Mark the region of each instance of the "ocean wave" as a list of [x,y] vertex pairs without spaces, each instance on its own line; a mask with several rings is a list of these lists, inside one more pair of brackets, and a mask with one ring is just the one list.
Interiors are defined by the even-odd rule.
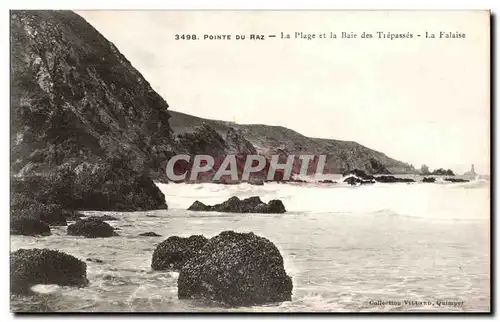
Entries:
[[[328,186],[323,184],[298,185],[288,184],[267,183],[262,186],[255,186],[244,183],[237,185],[218,185],[209,183],[191,184],[159,185],[172,209],[187,209],[194,201],[199,200],[206,204],[213,204],[222,202],[233,196],[244,198],[252,196],[258,196],[265,202],[274,199],[281,199],[284,203],[288,214],[334,214],[369,215],[384,213],[393,216],[398,215],[410,217],[418,217],[430,219],[485,219],[489,217],[489,181],[482,179],[464,183],[454,183],[432,184],[426,183],[404,184],[377,184],[353,187],[336,184]],[[231,214],[209,213],[204,214],[196,213],[197,216],[231,216]]]

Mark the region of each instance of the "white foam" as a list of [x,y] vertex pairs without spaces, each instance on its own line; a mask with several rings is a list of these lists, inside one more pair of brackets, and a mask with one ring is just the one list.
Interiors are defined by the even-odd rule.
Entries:
[[[233,196],[244,198],[252,196],[258,196],[265,202],[274,199],[282,199],[288,212],[325,213],[346,213],[356,215],[371,214],[383,211],[388,211],[403,216],[407,216],[436,219],[482,219],[489,218],[490,193],[486,182],[474,181],[466,183],[449,183],[445,184],[419,183],[410,184],[402,183],[387,184],[383,183],[353,187],[340,184],[325,185],[317,184],[289,184],[267,183],[262,186],[249,185],[245,183],[237,185],[227,185],[207,183],[197,184],[157,184],[165,195],[170,209],[178,208],[187,209],[196,199],[206,204],[213,204],[222,202]],[[476,189],[466,189],[472,187]]]
[[45,294],[49,294],[57,292],[59,289],[60,291],[61,286],[54,284],[38,284],[31,287],[31,290],[37,293]]

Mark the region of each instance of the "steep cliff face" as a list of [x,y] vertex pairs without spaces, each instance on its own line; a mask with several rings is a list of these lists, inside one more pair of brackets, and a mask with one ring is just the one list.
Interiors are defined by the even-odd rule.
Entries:
[[[280,155],[280,159],[286,160],[287,155],[311,154],[318,155],[323,154],[327,155],[325,173],[341,174],[354,169],[359,169],[372,174],[402,174],[415,173],[415,169],[408,164],[393,159],[380,152],[365,147],[355,142],[315,138],[310,138],[284,127],[255,124],[241,124],[200,118],[178,112],[170,111],[171,117],[170,121],[174,134],[185,133],[202,124],[218,133],[223,137],[225,133],[234,132],[244,139],[257,152],[268,157],[275,154]],[[293,166],[297,173],[301,164],[297,164],[298,167]]]
[[81,17],[70,11],[12,11],[11,17],[11,169],[13,173],[27,174],[44,172],[68,162],[78,164],[84,161],[94,162],[100,158],[126,155],[135,170],[152,169],[152,174],[160,167],[160,163],[172,154],[171,131],[168,122],[167,103],[156,93],[142,76],[118,50]]
[[[154,185],[151,179],[161,176],[162,164],[173,154],[171,130],[169,124],[168,105],[120,52],[96,30],[81,17],[70,11],[11,11],[11,174],[20,178],[13,187],[26,186],[22,190],[23,196],[62,205],[69,208],[131,210],[162,208],[166,206],[163,194]],[[43,183],[45,195],[28,183],[35,181]],[[61,198],[56,197],[61,186],[68,196]]]

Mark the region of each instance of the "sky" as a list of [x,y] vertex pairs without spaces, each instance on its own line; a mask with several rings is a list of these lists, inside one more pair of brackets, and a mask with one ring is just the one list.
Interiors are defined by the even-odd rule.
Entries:
[[[197,11],[77,11],[81,15],[118,48],[168,103],[171,109],[201,117],[253,124],[281,125],[308,136],[354,141],[418,168],[424,163],[431,168],[450,168],[459,173],[468,171],[473,163],[478,173],[489,173],[490,146],[489,15],[486,11]],[[377,31],[396,33],[413,33],[413,39],[360,39],[362,31],[376,35]],[[337,39],[294,39],[295,32],[309,34],[336,33]],[[425,38],[426,32],[439,35],[440,31],[465,33],[465,38],[455,39]],[[203,40],[204,35],[223,35],[232,34],[232,40]],[[175,40],[175,34],[196,34],[201,40]],[[277,34],[277,38],[250,40],[252,34]],[[342,31],[359,33],[357,39],[340,39]],[[235,35],[247,35],[246,40],[235,40]],[[281,32],[291,35],[291,39],[281,39]]]

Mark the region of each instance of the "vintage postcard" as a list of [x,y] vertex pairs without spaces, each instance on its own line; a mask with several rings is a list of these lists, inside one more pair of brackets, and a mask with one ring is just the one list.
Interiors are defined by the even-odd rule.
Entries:
[[153,10],[103,11],[10,10],[10,307],[12,312],[491,312],[490,156],[490,12],[485,10],[437,11],[309,11]]

